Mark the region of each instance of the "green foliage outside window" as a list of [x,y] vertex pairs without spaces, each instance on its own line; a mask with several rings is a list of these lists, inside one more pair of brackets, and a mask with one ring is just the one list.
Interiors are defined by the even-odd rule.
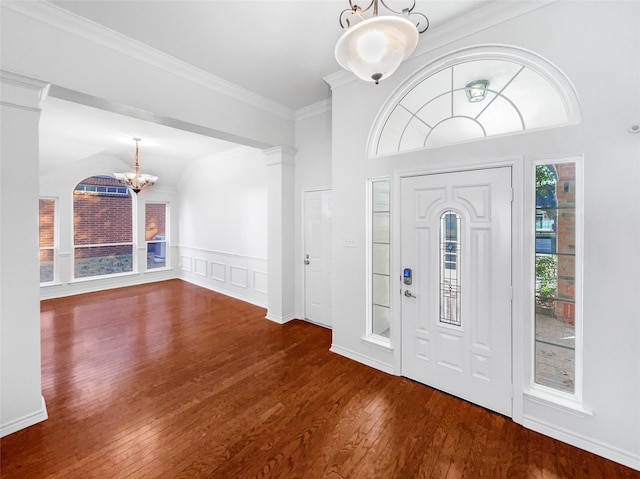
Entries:
[[556,292],[557,259],[555,255],[545,255],[543,256],[537,256],[535,268],[536,272],[536,277],[539,282],[538,292],[541,297],[546,298],[553,297]]
[[[545,299],[550,299],[554,297],[557,289],[557,259],[556,255],[537,255],[535,259],[535,268],[537,283],[537,290],[539,302],[546,303]],[[536,189],[543,197],[548,196],[547,190],[554,191],[556,182],[556,176],[553,170],[546,165],[538,165],[535,170],[536,172]],[[545,212],[548,217],[555,219],[555,211],[551,209],[546,209]]]

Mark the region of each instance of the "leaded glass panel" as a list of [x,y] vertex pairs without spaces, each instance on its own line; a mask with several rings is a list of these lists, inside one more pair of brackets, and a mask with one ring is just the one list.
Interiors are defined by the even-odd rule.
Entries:
[[460,278],[461,232],[461,218],[455,211],[449,210],[442,214],[440,220],[440,322],[457,326],[461,326],[460,310],[461,298]]

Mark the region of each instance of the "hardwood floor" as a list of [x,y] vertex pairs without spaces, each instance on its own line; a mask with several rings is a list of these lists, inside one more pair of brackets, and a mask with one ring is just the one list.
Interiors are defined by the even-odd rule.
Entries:
[[265,310],[177,280],[42,302],[42,386],[50,419],[1,439],[1,478],[190,478],[402,478],[543,479],[566,478],[640,478],[638,472],[522,428],[508,419],[404,378],[391,376],[329,352],[331,331],[298,320],[281,326],[264,319]]

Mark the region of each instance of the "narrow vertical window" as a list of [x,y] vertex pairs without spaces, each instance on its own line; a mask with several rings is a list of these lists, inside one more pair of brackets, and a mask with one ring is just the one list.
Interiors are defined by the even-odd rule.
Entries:
[[371,182],[372,225],[371,238],[371,296],[372,300],[371,309],[371,317],[369,334],[389,339],[390,335],[390,184],[389,180],[380,180]]
[[145,208],[145,238],[147,246],[147,270],[166,267],[167,261],[167,232],[167,216],[166,212],[167,206],[165,203],[146,203]]
[[536,165],[535,173],[536,191],[535,234],[535,382],[554,389],[575,394],[576,386],[576,231],[576,162],[565,163],[543,164]]
[[441,215],[440,222],[440,322],[457,326],[461,326],[460,315],[460,245],[461,247],[460,234],[461,218],[455,211],[446,211]]
[[113,178],[104,176],[93,176],[85,179],[76,186],[73,197],[74,216],[73,220],[74,230],[74,278],[84,278],[129,272],[133,272],[133,208],[132,197],[129,191]]
[[55,227],[55,211],[56,201],[53,199],[39,199],[39,250],[40,272],[40,283],[48,283],[54,281],[54,269]]

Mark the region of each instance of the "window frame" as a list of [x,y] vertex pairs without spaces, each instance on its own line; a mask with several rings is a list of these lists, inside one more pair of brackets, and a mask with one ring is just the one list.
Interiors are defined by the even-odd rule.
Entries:
[[[392,181],[389,176],[368,179],[366,191],[367,193],[367,232],[366,236],[367,266],[366,296],[367,300],[366,317],[366,326],[365,335],[362,339],[367,342],[386,349],[392,349],[391,345],[392,331],[392,309],[391,304],[393,301],[392,296],[394,276],[391,269],[392,263],[392,208],[391,204],[392,198]],[[373,311],[374,307],[373,292],[374,275],[373,254],[374,244],[373,219],[376,212],[374,208],[374,183],[386,182],[389,189],[389,208],[388,212],[389,218],[389,265],[388,263],[389,273],[388,277],[389,283],[389,304],[388,308],[389,318],[389,337],[374,333],[374,324]]]
[[[137,195],[128,190],[126,195],[117,192],[112,196],[123,197],[129,197],[131,204],[131,241],[123,242],[106,243],[76,244],[75,205],[75,196],[76,192],[84,193],[105,194],[111,194],[108,192],[88,191],[84,189],[79,190],[78,187],[83,184],[87,179],[95,177],[106,177],[113,179],[110,175],[96,173],[82,179],[76,183],[71,191],[71,216],[72,220],[71,225],[71,276],[70,283],[98,280],[108,278],[138,274],[137,260],[138,256],[136,236],[138,228],[137,213]],[[76,276],[76,249],[81,248],[108,247],[115,246],[127,246],[131,245],[131,270],[102,274],[86,276]]]
[[[156,268],[148,268],[148,259],[145,259],[145,272],[163,271],[170,268],[170,216],[169,212],[170,210],[168,201],[155,201],[145,201],[144,214],[144,241],[145,245],[144,250],[145,258],[147,258],[150,244],[156,244],[163,243],[165,254],[164,265]],[[150,204],[159,205],[164,205],[164,222],[165,240],[146,240],[146,233],[147,205],[152,205]]]
[[396,88],[377,113],[376,118],[369,132],[367,143],[367,158],[371,159],[381,157],[386,157],[403,154],[412,151],[424,151],[430,148],[448,147],[459,144],[480,141],[480,139],[473,139],[422,148],[379,153],[378,148],[379,142],[387,121],[402,99],[423,81],[443,70],[463,63],[479,60],[501,60],[520,64],[546,80],[549,86],[559,95],[566,113],[567,121],[561,124],[549,126],[544,126],[507,133],[492,135],[491,138],[497,138],[523,134],[534,131],[557,128],[581,123],[581,111],[577,93],[573,85],[562,71],[553,64],[541,56],[517,47],[495,44],[484,45],[468,47],[445,54],[429,63]]
[[[530,322],[530,366],[528,370],[528,389],[525,394],[545,403],[558,405],[582,414],[591,415],[590,411],[583,406],[583,284],[584,202],[584,164],[582,155],[548,158],[531,160],[527,185],[529,204],[526,210],[526,228],[529,232],[528,236],[532,239],[527,249],[528,268],[527,293],[529,300],[527,311]],[[575,311],[574,326],[575,338],[574,361],[574,389],[572,393],[541,384],[536,382],[536,330],[535,305],[536,283],[535,265],[536,251],[535,239],[536,209],[536,167],[542,165],[556,165],[574,162],[575,168],[575,276],[574,282],[575,298]]]
[[[47,247],[43,247],[39,245],[39,254],[44,250],[48,250],[52,251],[53,274],[51,281],[40,281],[40,286],[49,286],[55,284],[59,284],[59,261],[57,260],[59,248],[59,200],[57,197],[45,196],[41,196],[39,199],[39,208],[40,206],[40,200],[44,200],[53,201],[53,209],[54,207],[53,216],[53,246]],[[39,210],[39,219],[40,217],[40,208]],[[39,264],[40,266],[40,259]]]

